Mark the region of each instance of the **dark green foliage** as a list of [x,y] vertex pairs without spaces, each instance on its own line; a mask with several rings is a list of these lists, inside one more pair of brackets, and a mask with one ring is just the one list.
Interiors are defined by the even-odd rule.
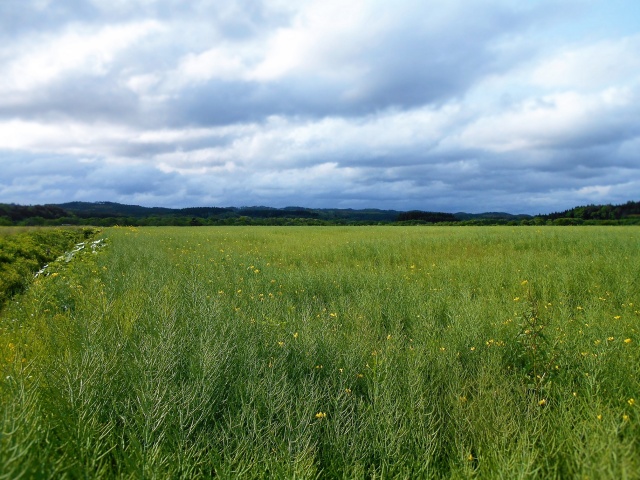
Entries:
[[0,232],[0,307],[14,295],[22,291],[30,282],[35,272],[45,264],[61,255],[72,247],[75,243],[88,238],[95,233],[95,229],[37,229],[7,233]]
[[282,208],[275,208],[263,206],[223,207],[195,207],[178,209],[127,205],[111,202],[72,202],[55,205],[24,206],[12,204],[0,204],[0,225],[43,226],[78,225],[113,226],[119,225],[139,226],[252,225],[292,226],[365,225],[394,224],[399,225],[427,225],[431,224],[469,226],[508,225],[581,225],[604,224],[611,225],[640,223],[640,202],[629,202],[623,205],[593,205],[586,207],[579,207],[563,212],[533,217],[525,214],[514,215],[502,212],[488,212],[479,214],[431,212],[415,210],[405,212],[375,209],[313,209],[293,206]]
[[557,345],[552,344],[548,333],[550,320],[544,314],[544,309],[541,310],[539,298],[526,280],[523,284],[525,291],[522,299],[517,297],[523,308],[516,318],[518,325],[517,335],[511,345],[507,350],[506,358],[508,367],[513,368],[514,373],[522,375],[527,387],[527,393],[534,396],[535,400],[542,405],[546,404],[547,387],[555,373],[553,366],[557,359],[555,349]]
[[135,205],[126,205],[113,202],[70,202],[57,205],[65,210],[74,214],[82,218],[87,218],[96,217],[100,218],[115,217],[134,217],[138,218],[145,217],[152,215],[170,215],[175,213],[174,209],[157,207],[151,208],[143,207]]
[[548,215],[544,215],[543,218],[554,220],[566,220],[570,219],[579,220],[618,220],[628,218],[634,218],[638,219],[640,216],[640,202],[631,201],[620,205],[596,205],[580,206],[561,212],[553,213]]
[[32,218],[37,217],[43,220],[48,219],[55,219],[66,216],[67,212],[58,206],[50,205],[42,205],[26,206],[11,204],[0,204],[0,217],[8,218],[14,224],[21,221]]
[[453,214],[436,212],[428,212],[422,211],[415,210],[411,211],[405,212],[399,214],[397,218],[397,222],[418,221],[429,223],[452,222],[457,222],[458,220]]

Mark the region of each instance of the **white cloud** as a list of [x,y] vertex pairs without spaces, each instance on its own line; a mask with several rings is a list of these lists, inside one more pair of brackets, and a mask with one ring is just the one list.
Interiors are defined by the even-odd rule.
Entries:
[[458,118],[460,113],[458,106],[446,106],[438,110],[425,108],[408,111],[390,111],[353,121],[338,117],[333,117],[303,122],[282,117],[271,117],[265,125],[241,125],[219,129],[203,129],[169,132],[146,132],[137,138],[183,140],[199,138],[214,138],[229,139],[222,146],[162,153],[156,157],[164,171],[178,171],[185,173],[191,169],[198,172],[242,169],[265,172],[271,171],[280,172],[298,165],[304,167],[326,163],[326,158],[332,158],[342,167],[353,165],[383,166],[393,157],[397,164],[417,162],[416,156],[421,156],[436,145]]
[[160,74],[152,73],[146,73],[148,74],[134,75],[126,79],[125,83],[127,87],[137,94],[142,96],[146,94],[156,86],[161,80]]
[[587,198],[596,196],[601,198],[606,196],[612,191],[612,186],[608,185],[602,186],[604,185],[597,185],[593,186],[589,186],[583,187],[578,189],[576,193]]
[[[149,20],[129,24],[104,26],[95,31],[87,26],[77,25],[69,27],[61,34],[44,34],[35,39],[31,39],[22,45],[13,45],[10,53],[16,52],[15,57],[0,70],[0,91],[8,96],[11,92],[22,93],[41,87],[59,79],[69,73],[78,73],[83,75],[100,76],[106,74],[111,65],[119,54],[140,39],[162,29],[157,21]],[[8,56],[6,47],[3,55]]]
[[326,1],[316,0],[308,4],[306,9],[301,10],[289,27],[278,29],[267,42],[263,61],[253,70],[251,77],[260,80],[271,80],[302,72],[315,72],[320,75],[336,75],[335,68],[349,69],[349,60],[358,50],[367,48],[378,33],[372,12],[374,4],[363,0],[355,0],[347,3],[333,0]]
[[0,149],[30,152],[35,153],[65,154],[91,158],[98,156],[103,157],[112,155],[116,145],[128,142],[136,134],[125,126],[106,124],[88,124],[80,122],[66,122],[44,123],[32,121],[12,120],[0,123]]
[[189,54],[181,60],[178,70],[179,75],[193,82],[204,82],[212,79],[233,80],[243,79],[246,75],[248,70],[243,57],[233,50],[233,47],[215,47],[199,54]]
[[639,84],[640,80],[640,35],[634,35],[621,38],[605,40],[589,44],[565,48],[561,48],[559,52],[550,58],[546,58],[538,65],[534,69],[531,75],[531,80],[534,85],[552,89],[599,89],[606,88],[613,84],[618,85]]
[[552,94],[526,100],[502,112],[483,116],[468,126],[459,136],[461,144],[468,148],[477,148],[493,152],[505,152],[567,147],[577,141],[587,145],[610,140],[608,135],[612,128],[621,136],[619,140],[625,140],[624,126],[629,124],[629,108],[636,110],[630,101],[637,94],[626,88],[610,88],[604,91],[593,94],[582,94],[571,92]]

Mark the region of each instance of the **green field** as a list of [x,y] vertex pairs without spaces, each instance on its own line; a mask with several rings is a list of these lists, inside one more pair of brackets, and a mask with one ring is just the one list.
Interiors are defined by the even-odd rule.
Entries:
[[0,318],[0,478],[348,478],[640,478],[640,227],[239,227],[159,228],[105,228],[106,247],[78,252],[71,262],[56,262],[20,296],[6,306]]

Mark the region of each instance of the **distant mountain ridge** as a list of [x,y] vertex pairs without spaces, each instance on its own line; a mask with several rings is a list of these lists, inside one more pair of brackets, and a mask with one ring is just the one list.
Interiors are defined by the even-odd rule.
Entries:
[[504,212],[490,212],[475,214],[460,212],[453,214],[438,212],[426,212],[419,210],[404,211],[375,209],[351,209],[323,208],[317,209],[294,206],[279,208],[263,206],[223,207],[190,207],[184,208],[146,207],[103,201],[98,202],[71,202],[49,205],[75,213],[82,217],[93,216],[125,216],[144,217],[152,215],[189,215],[202,218],[206,218],[215,215],[235,214],[263,218],[289,217],[312,218],[338,218],[364,220],[394,221],[399,216],[415,213],[441,215],[447,216],[447,221],[463,220],[476,218],[509,219],[532,218],[532,215],[520,214],[516,215]]
[[124,216],[145,217],[153,215],[167,215],[190,216],[201,218],[208,218],[212,216],[247,216],[253,218],[315,218],[329,220],[341,219],[363,221],[397,221],[420,220],[438,222],[453,222],[478,218],[511,220],[515,219],[532,218],[532,215],[520,214],[516,215],[503,212],[492,212],[473,214],[461,212],[453,214],[438,212],[427,212],[419,210],[404,211],[375,209],[355,209],[321,208],[317,209],[294,206],[279,208],[263,206],[223,207],[190,207],[177,209],[162,207],[145,207],[108,202],[69,202],[53,206],[75,213],[80,217],[105,216]]
[[192,207],[184,208],[146,207],[106,201],[90,202],[75,201],[58,204],[32,205],[0,204],[0,225],[55,225],[68,224],[111,225],[120,224],[143,225],[299,225],[364,224],[388,223],[393,224],[460,224],[464,225],[521,224],[544,224],[569,225],[610,222],[617,223],[640,223],[640,202],[631,201],[620,205],[593,205],[578,207],[561,212],[544,215],[511,214],[504,212],[488,212],[476,214],[461,212],[454,213],[432,212],[417,210],[406,211],[373,209],[310,208],[295,206],[280,208],[261,206],[223,207]]

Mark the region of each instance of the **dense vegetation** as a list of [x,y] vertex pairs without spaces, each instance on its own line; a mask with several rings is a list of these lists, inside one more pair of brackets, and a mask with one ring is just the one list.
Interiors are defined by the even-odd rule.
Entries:
[[0,204],[0,226],[11,226],[29,219],[34,218],[45,220],[56,220],[68,216],[70,213],[57,206],[47,205],[39,205],[27,206],[11,204]]
[[607,220],[636,219],[640,218],[640,202],[634,202],[630,201],[625,204],[619,205],[591,205],[579,207],[557,213],[553,213],[547,216],[549,219],[556,220],[560,219],[584,221],[603,220]]
[[30,283],[34,273],[46,264],[61,255],[75,244],[87,238],[95,233],[95,229],[32,229],[0,227],[0,310],[8,299],[20,292]]
[[431,212],[417,211],[402,212],[397,216],[396,221],[400,222],[419,221],[427,223],[457,222],[459,220],[452,214],[447,213]]
[[637,227],[515,228],[404,227],[322,228],[116,228],[103,231],[108,246],[94,255],[83,249],[72,261],[51,263],[48,276],[39,277],[18,303],[11,301],[0,318],[0,478],[192,478],[216,476],[224,478],[638,478],[640,467],[640,332],[640,236]]
[[498,212],[488,212],[479,214],[414,211],[402,212],[391,210],[365,209],[313,209],[298,207],[275,208],[265,207],[201,207],[177,209],[163,208],[151,208],[107,202],[71,202],[66,204],[25,206],[9,204],[0,204],[0,225],[86,225],[109,226],[120,225],[141,226],[264,225],[313,225],[317,226],[336,225],[369,225],[386,224],[409,225],[430,224],[451,225],[547,225],[640,224],[640,202],[629,202],[623,205],[605,205],[578,207],[564,212],[538,216],[520,215]]

